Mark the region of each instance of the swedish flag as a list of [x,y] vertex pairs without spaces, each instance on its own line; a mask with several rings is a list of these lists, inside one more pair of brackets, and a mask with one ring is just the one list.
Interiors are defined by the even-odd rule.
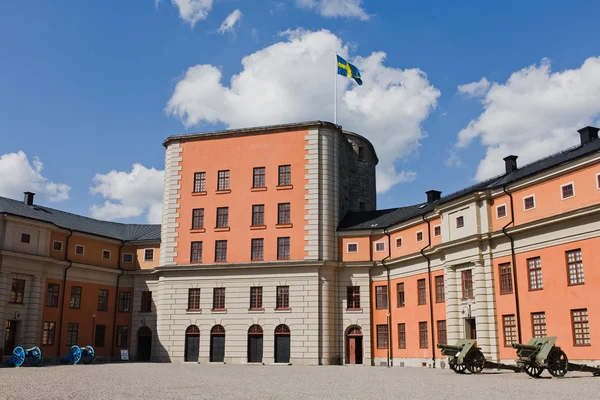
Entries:
[[348,62],[344,59],[338,55],[337,58],[337,62],[338,74],[355,80],[358,85],[362,85],[362,81],[361,78],[360,73],[356,66]]

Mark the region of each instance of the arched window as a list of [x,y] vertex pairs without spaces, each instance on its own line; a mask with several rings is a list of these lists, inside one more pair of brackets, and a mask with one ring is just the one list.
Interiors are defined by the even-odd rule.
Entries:
[[195,325],[190,325],[186,330],[186,335],[199,335],[200,333],[200,332],[199,328]]
[[355,326],[348,328],[347,335],[350,336],[362,336],[363,334],[361,328],[356,326]]
[[275,328],[275,334],[278,335],[290,335],[290,329],[287,325],[283,324],[279,325]]
[[263,330],[261,326],[259,325],[253,325],[249,328],[248,333],[250,335],[263,335]]
[[221,325],[215,325],[211,330],[211,334],[216,335],[223,335],[225,334],[225,330],[223,326]]

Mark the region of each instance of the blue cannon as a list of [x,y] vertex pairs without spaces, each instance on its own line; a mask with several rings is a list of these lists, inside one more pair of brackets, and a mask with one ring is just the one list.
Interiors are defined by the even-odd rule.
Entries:
[[36,346],[25,350],[22,346],[18,346],[14,348],[12,354],[11,359],[4,364],[7,366],[14,365],[15,367],[19,367],[23,365],[26,361],[32,366],[38,366],[42,359],[42,352],[40,348]]
[[59,360],[60,362],[71,363],[74,365],[81,361],[85,364],[89,364],[93,362],[95,358],[95,352],[92,346],[80,347],[76,345],[72,345],[70,349],[68,354]]

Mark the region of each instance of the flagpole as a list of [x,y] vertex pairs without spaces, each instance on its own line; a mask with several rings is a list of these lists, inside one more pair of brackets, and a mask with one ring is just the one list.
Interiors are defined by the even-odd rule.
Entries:
[[337,53],[335,54],[336,58],[336,64],[334,70],[334,124],[337,125],[337,74],[338,76],[337,67]]

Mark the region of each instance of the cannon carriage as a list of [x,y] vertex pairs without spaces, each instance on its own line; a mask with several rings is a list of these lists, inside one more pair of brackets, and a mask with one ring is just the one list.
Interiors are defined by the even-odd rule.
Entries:
[[515,372],[520,372],[520,368],[515,366],[491,362],[486,360],[481,348],[477,347],[475,340],[459,340],[456,345],[438,344],[437,347],[441,349],[442,355],[447,356],[450,369],[458,373],[465,373],[467,370],[471,373],[476,374],[481,373],[484,369],[511,370]]
[[40,348],[36,346],[26,349],[20,346],[14,347],[14,349],[9,360],[4,364],[7,366],[14,365],[12,366],[18,367],[22,366],[26,361],[32,366],[38,366],[42,359],[42,352]]
[[95,359],[95,352],[92,346],[79,347],[78,345],[74,345],[69,349],[69,353],[65,356],[58,360],[65,363],[70,363],[75,365],[81,361],[84,364],[88,364],[92,363]]

